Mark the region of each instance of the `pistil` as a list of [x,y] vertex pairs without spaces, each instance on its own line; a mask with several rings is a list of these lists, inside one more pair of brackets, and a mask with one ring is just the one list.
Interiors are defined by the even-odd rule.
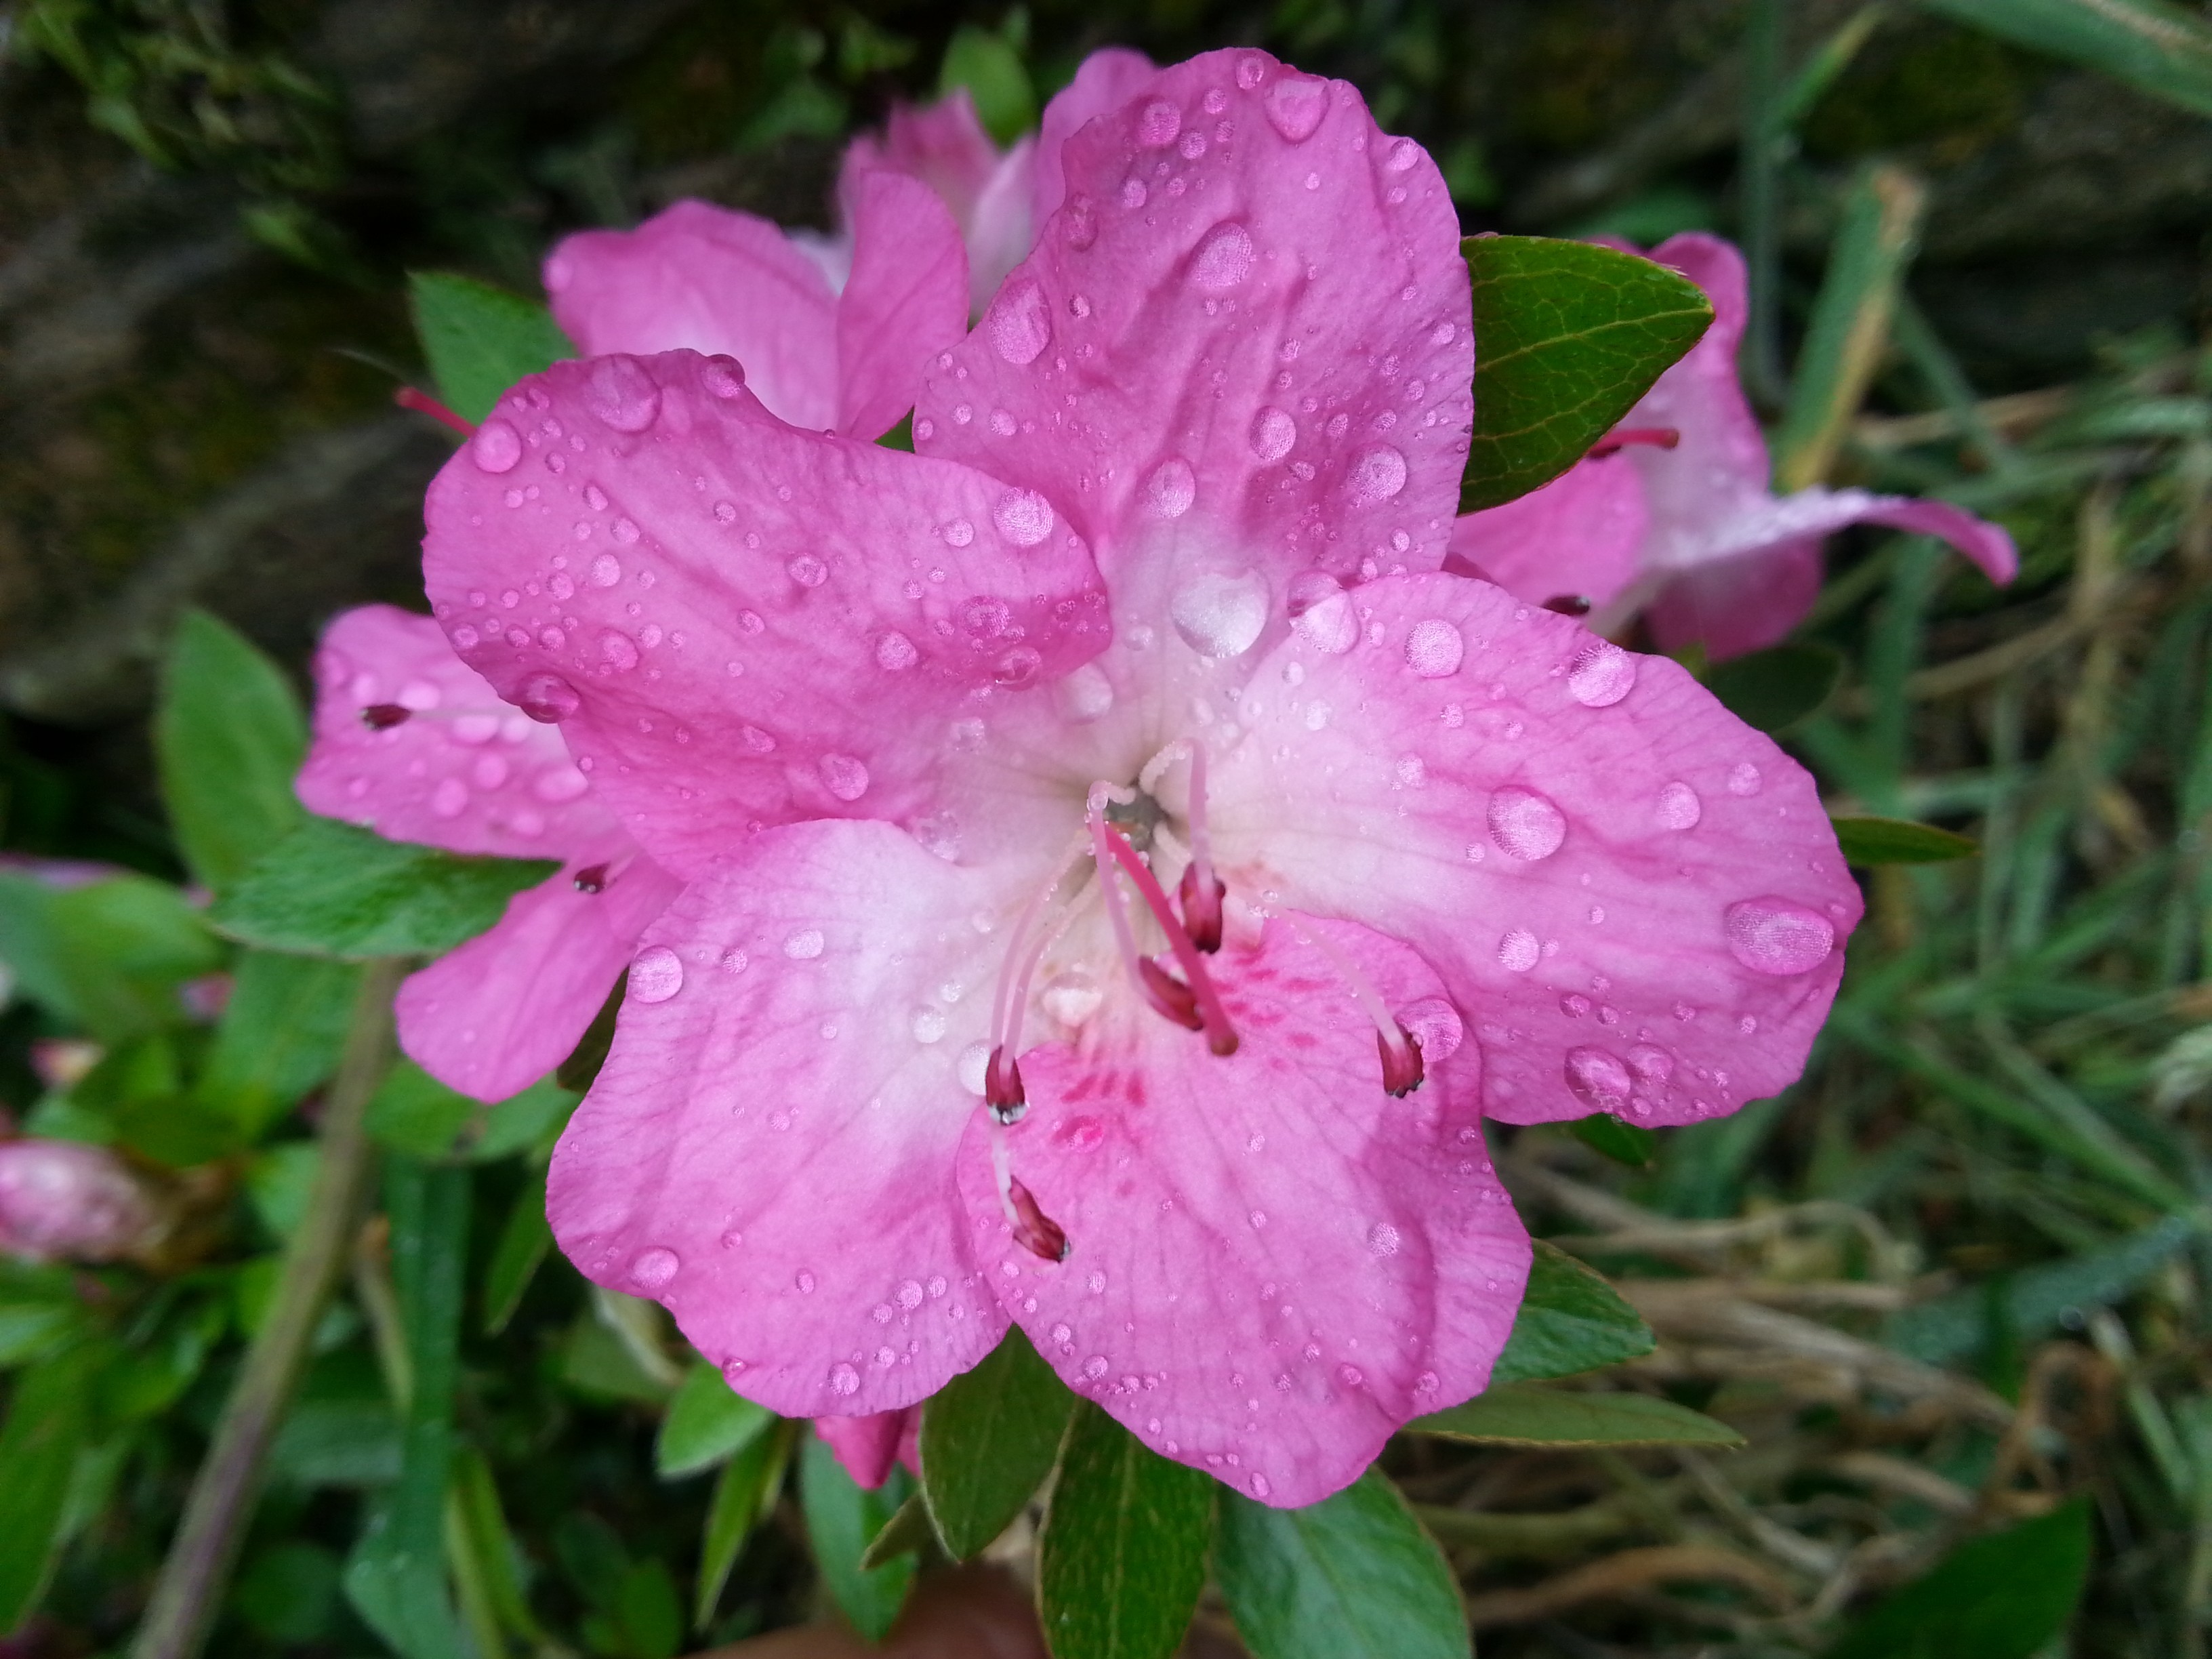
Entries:
[[1303,928],[1294,928],[1297,937],[1328,961],[1376,1027],[1384,1091],[1394,1097],[1402,1097],[1418,1089],[1425,1079],[1425,1068],[1419,1042],[1390,1012],[1385,1001],[1364,973],[1325,939]]
[[1109,830],[1103,811],[1102,786],[1093,786],[1090,818],[1095,857],[1107,891],[1117,944],[1141,991],[1156,1010],[1176,1023],[1188,1024],[1172,981],[1158,965],[1139,956],[1119,892],[1111,878],[1109,865],[1118,864],[1134,885],[1165,933],[1183,975],[1181,989],[1189,994],[1212,1052],[1224,1057],[1236,1052],[1239,1041],[1205,967],[1204,958],[1152,872],[1123,836]]
[[1672,450],[1679,445],[1680,431],[1674,428],[1624,428],[1616,429],[1587,451],[1587,459],[1602,459],[1630,446],[1644,446]]

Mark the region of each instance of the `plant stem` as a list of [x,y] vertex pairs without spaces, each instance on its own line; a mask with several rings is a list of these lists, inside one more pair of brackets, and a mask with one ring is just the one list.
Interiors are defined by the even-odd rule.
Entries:
[[343,1267],[371,1162],[366,1110],[392,1058],[392,1002],[405,963],[387,958],[370,963],[363,975],[344,1049],[326,1101],[319,1139],[320,1160],[309,1205],[287,1249],[272,1302],[252,1340],[194,1483],[131,1652],[131,1659],[194,1659],[208,1638],[253,1508],[268,1451],[289,1403],[325,1303]]
[[1749,315],[1740,367],[1755,402],[1770,408],[1780,405],[1785,392],[1780,351],[1779,282],[1779,185],[1777,106],[1781,76],[1783,0],[1751,0],[1746,22],[1744,99],[1739,170],[1740,219],[1747,274]]

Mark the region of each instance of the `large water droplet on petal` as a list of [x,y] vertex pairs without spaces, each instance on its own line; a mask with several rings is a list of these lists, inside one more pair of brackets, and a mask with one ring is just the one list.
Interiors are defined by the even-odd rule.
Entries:
[[1724,927],[1730,951],[1744,967],[1774,976],[1791,976],[1810,971],[1826,962],[1834,945],[1834,927],[1826,916],[1780,897],[1764,896],[1732,903],[1724,913]]
[[595,586],[603,588],[611,587],[619,583],[623,572],[621,563],[616,556],[610,553],[601,553],[594,558],[590,568],[589,579]]
[[1693,788],[1680,781],[1668,783],[1660,790],[1656,806],[1656,817],[1661,827],[1674,830],[1684,830],[1695,827],[1702,817],[1702,801]]
[[1571,1091],[1583,1103],[1595,1110],[1618,1115],[1628,1103],[1633,1083],[1629,1069],[1619,1058],[1601,1048],[1585,1047],[1571,1049],[1565,1059],[1565,1079]]
[[541,672],[527,676],[520,684],[512,701],[528,717],[541,723],[555,724],[573,715],[580,706],[580,696],[574,688],[557,675]]
[[1006,491],[997,500],[993,510],[994,522],[1002,538],[1017,547],[1031,547],[1043,541],[1052,532],[1055,521],[1052,507],[1045,497],[1036,491],[1018,489]]
[[1184,515],[1194,503],[1196,488],[1194,471],[1189,463],[1179,456],[1169,458],[1156,468],[1146,483],[1148,507],[1159,517],[1172,520]]
[[1577,702],[1587,707],[1601,708],[1619,703],[1634,685],[1637,676],[1637,659],[1630,653],[1608,642],[1600,641],[1587,647],[1574,658],[1567,675],[1567,689]]
[[1267,121],[1285,140],[1295,143],[1305,142],[1318,129],[1327,112],[1328,82],[1321,78],[1292,73],[1277,81],[1262,95]]
[[642,1003],[653,1004],[667,1000],[679,992],[684,981],[684,968],[677,954],[668,947],[657,945],[643,951],[631,962],[626,995]]
[[1464,1025],[1455,1007],[1443,997],[1422,998],[1396,1011],[1396,1019],[1417,1043],[1425,1061],[1441,1061],[1461,1048],[1464,1036]]
[[1099,719],[1110,711],[1115,699],[1111,680],[1096,663],[1085,663],[1064,677],[1055,685],[1055,698],[1063,717],[1074,723],[1086,723]]
[[1403,489],[1407,479],[1407,465],[1402,453],[1388,444],[1376,444],[1359,453],[1346,473],[1346,489],[1354,504],[1366,504],[1395,497]]
[[1425,678],[1448,678],[1458,672],[1464,656],[1464,640],[1459,629],[1448,620],[1430,617],[1416,623],[1408,634],[1405,659],[1415,675]]
[[619,672],[625,672],[635,668],[639,661],[639,653],[636,645],[627,635],[617,629],[603,630],[599,640],[599,654],[603,663]]
[[910,638],[902,632],[895,629],[885,632],[876,642],[874,655],[878,665],[887,671],[896,672],[912,667],[918,659],[918,652]]
[[1173,143],[1181,131],[1182,117],[1178,106],[1166,100],[1158,100],[1147,104],[1139,113],[1135,125],[1135,139],[1141,148],[1161,148]]
[[827,752],[817,761],[817,769],[825,787],[836,799],[848,802],[858,800],[866,793],[870,780],[868,769],[863,763],[853,757]]
[[1297,427],[1293,417],[1281,409],[1264,405],[1255,416],[1249,434],[1252,452],[1261,462],[1271,463],[1279,460],[1294,447],[1297,436]]
[[675,1252],[662,1247],[653,1247],[641,1251],[630,1265],[629,1278],[632,1285],[641,1291],[650,1293],[661,1288],[672,1280],[680,1266],[680,1259]]
[[707,359],[701,371],[701,380],[710,394],[719,399],[734,399],[745,386],[744,371],[738,361],[727,356],[719,354]]
[[488,419],[471,437],[469,447],[471,459],[481,470],[490,474],[506,474],[518,463],[523,452],[522,440],[514,426],[503,419]]
[[857,1392],[860,1382],[859,1374],[853,1365],[840,1361],[830,1372],[830,1384],[834,1393],[842,1397],[849,1396]]
[[1517,859],[1532,862],[1552,855],[1563,842],[1567,829],[1565,817],[1551,800],[1537,792],[1516,786],[1507,786],[1494,792],[1488,805],[1487,821],[1492,841],[1502,850]]
[[1238,656],[1252,647],[1265,627],[1270,595],[1265,578],[1254,569],[1243,568],[1227,572],[1200,572],[1184,583],[1170,599],[1170,614],[1177,633],[1193,649],[1207,657],[1224,659]]
[[1241,224],[1230,221],[1215,225],[1202,239],[1193,258],[1188,274],[1191,283],[1203,291],[1215,293],[1224,292],[1241,284],[1248,276],[1255,258],[1255,248],[1249,233]]
[[1513,972],[1528,972],[1536,965],[1540,957],[1540,945],[1534,933],[1526,928],[1514,928],[1504,935],[1498,948],[1498,957],[1502,966]]
[[1006,283],[992,304],[985,325],[994,349],[1010,365],[1023,366],[1033,362],[1050,342],[1052,328],[1048,306],[1041,283],[1035,276],[1019,276]]
[[659,415],[661,392],[649,372],[636,357],[620,354],[593,359],[586,374],[586,403],[590,410],[609,427],[628,433],[641,432],[652,425]]
[[1341,655],[1352,648],[1358,638],[1358,620],[1351,598],[1336,578],[1325,572],[1308,570],[1291,579],[1286,599],[1286,607],[1296,632],[1316,648],[1332,655]]
[[1401,1234],[1395,1225],[1387,1222],[1378,1222],[1370,1229],[1366,1238],[1370,1253],[1377,1257],[1389,1257],[1396,1255],[1401,1248]]

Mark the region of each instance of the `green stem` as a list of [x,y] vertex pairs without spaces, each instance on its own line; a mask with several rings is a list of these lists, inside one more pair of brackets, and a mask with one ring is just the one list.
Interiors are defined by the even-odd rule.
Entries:
[[1755,401],[1770,408],[1780,405],[1785,390],[1781,362],[1778,299],[1780,186],[1777,100],[1780,89],[1784,0],[1752,0],[1747,12],[1740,177],[1741,224],[1747,274],[1749,313],[1741,367]]
[[367,1107],[390,1064],[392,1053],[392,1001],[405,964],[394,959],[371,963],[363,976],[344,1050],[326,1100],[319,1134],[320,1159],[311,1200],[287,1249],[270,1307],[252,1342],[198,1473],[131,1652],[131,1659],[195,1659],[210,1634],[257,1498],[268,1450],[285,1415],[325,1304],[343,1270],[372,1158],[366,1130]]

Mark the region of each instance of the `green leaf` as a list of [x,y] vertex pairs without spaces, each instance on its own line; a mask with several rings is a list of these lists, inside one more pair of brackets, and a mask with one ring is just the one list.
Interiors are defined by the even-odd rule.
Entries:
[[940,96],[963,87],[970,93],[981,124],[1000,145],[1009,145],[1037,123],[1036,94],[1018,52],[1003,35],[968,23],[957,27],[948,43],[939,75]]
[[479,423],[490,413],[500,395],[522,378],[578,354],[544,305],[463,276],[419,272],[410,274],[410,300],[416,330],[443,402],[464,419]]
[[78,1346],[31,1366],[18,1378],[0,1439],[0,1636],[12,1632],[35,1607],[54,1564],[74,1468],[88,1434],[91,1388],[98,1362],[95,1349]]
[[622,1651],[631,1659],[672,1659],[682,1641],[684,1625],[680,1598],[673,1578],[665,1565],[656,1557],[648,1557],[630,1566],[618,1584],[613,1620],[623,1638]]
[[1548,238],[1480,236],[1462,242],[1472,280],[1476,355],[1474,422],[1461,501],[1462,512],[1493,507],[1524,495],[1565,472],[1617,424],[1662,374],[1695,343],[1712,320],[1711,305],[1693,283],[1645,258],[1593,244]]
[[871,1492],[857,1486],[819,1435],[808,1435],[800,1455],[800,1491],[805,1516],[818,1570],[846,1617],[870,1642],[882,1640],[904,1603],[915,1574],[914,1558],[905,1555],[871,1570],[860,1565],[869,1546],[907,1498],[911,1486],[902,1470],[894,1469],[884,1486]]
[[2202,17],[2166,0],[1921,0],[1927,9],[2023,46],[2096,70],[2200,115],[2212,115],[2212,32]]
[[1743,1438],[1728,1425],[1665,1400],[1639,1394],[1577,1392],[1514,1383],[1493,1388],[1460,1406],[1414,1419],[1406,1426],[1410,1431],[1479,1443],[1540,1447],[1663,1445],[1735,1446]]
[[913,453],[914,446],[912,431],[913,414],[910,409],[896,425],[875,441],[882,447],[907,453]]
[[981,1551],[1012,1522],[1053,1467],[1076,1401],[1017,1327],[981,1364],[952,1381],[924,1404],[919,1438],[922,1490],[933,1522],[947,1551],[957,1559],[967,1559]]
[[162,793],[179,848],[195,877],[218,893],[226,890],[306,816],[292,789],[307,747],[307,725],[291,684],[276,664],[228,625],[204,611],[191,609],[181,617],[166,661],[153,736]]
[[309,1207],[321,1160],[320,1146],[313,1140],[294,1139],[264,1148],[252,1158],[246,1170],[246,1187],[255,1214],[275,1239],[288,1243]]
[[292,1407],[272,1443],[268,1464],[272,1479],[306,1487],[331,1486],[358,1488],[385,1488],[399,1478],[404,1452],[402,1427],[386,1401],[372,1398],[301,1400]]
[[1038,1604],[1054,1659],[1167,1659],[1180,1645],[1204,1583],[1214,1522],[1214,1483],[1203,1473],[1154,1454],[1092,1403],[1079,1405],[1069,1424],[1049,1508],[1038,1546]]
[[368,1121],[371,1135],[388,1148],[433,1161],[453,1158],[489,1161],[546,1141],[558,1131],[575,1106],[575,1098],[549,1077],[506,1101],[488,1105],[447,1087],[409,1060],[396,1062],[369,1104]]
[[1316,1504],[1293,1510],[1274,1510],[1231,1493],[1223,1498],[1215,1571],[1224,1598],[1254,1659],[1468,1659],[1472,1646],[1456,1583],[1437,1547],[1414,1519],[1393,1486],[1371,1468],[1352,1486]]
[[862,1555],[860,1565],[865,1569],[873,1569],[899,1556],[917,1555],[942,1547],[922,1492],[917,1492],[901,1505]]
[[2089,1500],[2079,1497],[2047,1516],[1963,1545],[1929,1573],[1888,1596],[1848,1628],[1826,1659],[2030,1659],[2059,1635],[2072,1618],[2087,1574],[2091,1540]]
[[60,1023],[112,1045],[182,1022],[176,988],[183,981],[222,966],[223,946],[177,889],[141,875],[124,875],[62,890],[33,876],[0,871],[0,957],[15,975],[20,991]]
[[514,895],[546,879],[559,868],[558,862],[460,855],[384,839],[364,829],[313,817],[265,855],[214,908],[210,918],[222,931],[250,945],[351,960],[382,956],[442,954],[494,925]]
[[1966,836],[1930,826],[1899,820],[1870,817],[1845,817],[1831,819],[1840,849],[1848,863],[1863,866],[1941,862],[1975,856],[1979,852],[1977,843]]
[[1493,1369],[1491,1386],[1584,1372],[1652,1352],[1655,1341],[1649,1328],[1603,1278],[1556,1246],[1537,1240],[1527,1289],[1510,1337]]
[[241,1150],[244,1142],[234,1124],[185,1095],[179,1046],[173,1033],[157,1032],[113,1048],[69,1091],[70,1109],[108,1127],[117,1142],[155,1161],[177,1169],[198,1165]]
[[337,1601],[339,1567],[334,1554],[320,1546],[295,1540],[279,1543],[257,1555],[242,1573],[231,1595],[231,1605],[252,1629],[272,1642],[291,1644],[314,1643],[329,1633]]
[[0,1368],[12,1367],[46,1358],[68,1343],[86,1325],[86,1310],[67,1267],[59,1265],[34,1267],[0,1259]]
[[1647,1166],[1656,1156],[1658,1141],[1655,1133],[1607,1113],[1595,1113],[1582,1118],[1569,1120],[1563,1126],[1567,1132],[1609,1158],[1632,1167]]
[[1704,678],[1706,687],[1723,706],[1749,726],[1764,732],[1778,732],[1818,711],[1832,694],[1844,672],[1844,657],[1831,647],[1814,643],[1792,643],[1738,657],[1715,666]]
[[481,1452],[471,1445],[458,1446],[447,1516],[450,1549],[453,1534],[459,1529],[477,1577],[481,1599],[499,1626],[539,1650],[550,1645],[545,1633],[529,1608],[524,1572],[526,1557],[508,1523],[490,1466]]
[[804,1431],[802,1425],[785,1423],[753,1441],[722,1466],[711,1498],[704,1530],[694,1609],[694,1628],[703,1632],[711,1622],[730,1573],[749,1535],[774,1504],[781,1487],[794,1433]]
[[512,1318],[534,1275],[550,1251],[553,1240],[546,1212],[547,1179],[541,1170],[519,1196],[503,1227],[486,1275],[483,1294],[485,1334],[497,1335]]
[[233,988],[193,1094],[199,1103],[235,1124],[248,1139],[257,1139],[279,1115],[333,1073],[356,999],[360,969],[353,964],[259,951],[246,951],[235,965]]
[[683,1478],[724,1462],[763,1434],[778,1420],[773,1412],[733,1392],[717,1369],[702,1362],[692,1367],[670,1403],[655,1444],[655,1469],[663,1480]]

